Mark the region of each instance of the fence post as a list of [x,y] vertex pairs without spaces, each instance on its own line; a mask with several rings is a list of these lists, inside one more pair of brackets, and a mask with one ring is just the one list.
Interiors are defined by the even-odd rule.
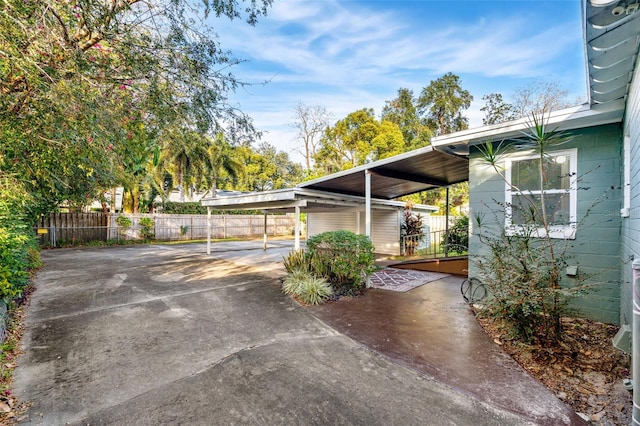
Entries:
[[56,247],[57,240],[56,237],[56,229],[55,225],[51,225],[51,243],[52,247]]

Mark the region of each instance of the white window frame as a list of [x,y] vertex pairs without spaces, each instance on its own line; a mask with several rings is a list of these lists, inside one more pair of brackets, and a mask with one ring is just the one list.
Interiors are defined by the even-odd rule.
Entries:
[[[570,163],[570,187],[566,190],[561,189],[544,191],[548,194],[569,193],[569,225],[554,225],[550,227],[549,234],[549,238],[564,239],[575,239],[576,235],[577,221],[577,149],[575,149],[559,150],[547,154],[552,157],[563,156],[568,156]],[[505,176],[506,180],[505,189],[505,231],[507,235],[520,235],[526,232],[532,231],[535,237],[543,238],[547,236],[543,227],[532,227],[526,225],[512,224],[512,195],[513,191],[511,186],[512,178],[512,166],[515,162],[540,158],[534,153],[527,153],[520,156],[505,158]],[[538,195],[541,191],[523,191],[524,194],[531,195]]]

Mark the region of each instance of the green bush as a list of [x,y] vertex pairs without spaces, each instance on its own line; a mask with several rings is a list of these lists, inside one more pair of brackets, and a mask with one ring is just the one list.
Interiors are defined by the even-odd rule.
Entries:
[[458,218],[449,230],[448,234],[444,235],[443,242],[447,247],[447,251],[464,252],[468,251],[469,239],[469,219],[466,215]]
[[285,278],[283,285],[283,293],[294,296],[304,304],[314,305],[324,303],[333,293],[331,286],[324,279],[313,276],[311,272],[300,270],[295,270]]
[[140,226],[142,227],[140,231],[141,235],[144,240],[148,240],[153,239],[155,235],[153,231],[154,223],[153,219],[152,219],[148,217],[142,217],[139,222]]
[[5,300],[18,297],[22,294],[24,288],[28,283],[31,272],[41,266],[39,250],[29,217],[30,197],[18,181],[0,174],[0,298]]
[[341,230],[322,233],[307,239],[307,254],[311,268],[315,275],[324,278],[329,281],[337,294],[355,294],[364,287],[366,277],[374,271],[374,247],[368,237],[348,231]]
[[116,217],[116,224],[120,227],[126,229],[130,228],[132,226],[132,222],[131,219],[126,216],[121,216]]

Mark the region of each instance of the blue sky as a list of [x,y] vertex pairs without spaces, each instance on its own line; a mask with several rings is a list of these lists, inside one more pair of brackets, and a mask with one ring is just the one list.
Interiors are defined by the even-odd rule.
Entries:
[[373,108],[378,118],[386,101],[395,98],[400,87],[411,88],[416,96],[432,81],[451,71],[461,77],[462,87],[471,92],[475,99],[467,113],[471,126],[482,125],[482,95],[500,92],[507,98],[517,89],[536,79],[556,82],[571,92],[571,99],[586,99],[586,86],[580,0],[533,1],[511,0],[498,1],[416,0],[411,1],[301,0],[276,0],[269,14],[254,27],[235,21],[231,23],[219,21],[214,24],[223,48],[232,50],[234,57],[248,61],[231,69],[238,79],[252,83],[269,82],[238,89],[229,100],[251,116],[257,129],[264,132],[263,140],[289,153],[293,160],[301,161],[302,157],[295,152],[299,145],[292,125],[295,106],[299,103],[323,106],[333,115],[333,122],[360,108]]

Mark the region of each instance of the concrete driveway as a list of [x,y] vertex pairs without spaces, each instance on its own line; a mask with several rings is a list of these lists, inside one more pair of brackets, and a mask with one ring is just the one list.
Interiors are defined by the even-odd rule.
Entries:
[[43,252],[44,266],[36,280],[37,289],[28,308],[24,350],[16,370],[14,392],[23,401],[32,401],[25,423],[53,425],[72,424],[190,424],[282,424],[443,425],[521,425],[527,423],[512,413],[502,411],[378,355],[326,325],[280,292],[279,278],[284,275],[280,256],[291,249],[290,242],[273,242],[268,252],[261,251],[261,241],[214,244],[211,256],[206,256],[204,244],[134,246],[52,250]]

